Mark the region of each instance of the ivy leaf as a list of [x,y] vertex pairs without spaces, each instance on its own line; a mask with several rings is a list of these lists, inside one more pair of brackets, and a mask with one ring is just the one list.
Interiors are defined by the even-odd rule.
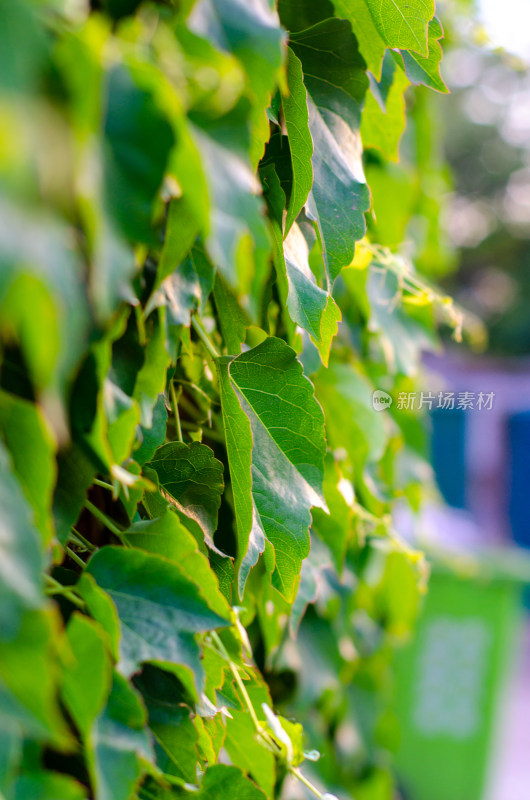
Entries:
[[190,783],[196,782],[196,766],[198,758],[197,744],[198,736],[190,716],[190,709],[184,703],[180,684],[174,676],[154,667],[147,665],[135,680],[135,686],[141,693],[148,711],[149,726],[155,735],[156,743],[157,763],[164,773],[179,777]]
[[195,522],[203,532],[206,542],[210,548],[216,549],[213,540],[213,535],[217,527],[217,516],[224,487],[223,476],[223,466],[215,457],[211,448],[198,442],[187,444],[180,442],[172,442],[160,447],[148,465],[157,473],[160,485],[164,495],[181,513]]
[[219,765],[209,766],[204,775],[198,792],[195,796],[199,800],[225,800],[228,796],[234,800],[264,800],[265,795],[250,779],[244,776],[240,770],[233,766]]
[[372,91],[367,94],[361,122],[361,135],[364,148],[376,148],[382,151],[389,160],[399,161],[399,141],[405,129],[406,122],[404,93],[410,84],[408,78],[401,69],[397,69],[391,54],[387,53],[383,62],[382,80],[380,84],[376,83],[374,78],[370,80]]
[[98,800],[129,800],[142,774],[141,760],[152,761],[153,757],[151,743],[146,729],[147,715],[140,697],[127,680],[118,673],[114,673],[111,691],[105,708],[96,721],[92,737],[93,757],[92,772]]
[[229,755],[232,763],[243,770],[253,778],[269,798],[273,793],[276,776],[274,755],[256,740],[254,724],[247,711],[234,709],[230,711],[231,717],[226,720],[226,735],[225,748]]
[[198,147],[202,155],[211,197],[210,227],[206,242],[208,253],[231,287],[242,297],[249,296],[249,310],[255,315],[259,306],[262,289],[268,273],[268,259],[270,243],[263,213],[259,184],[249,162],[248,153],[250,144],[247,123],[247,109],[242,101],[235,109],[219,120],[207,121],[195,113],[191,115]]
[[212,570],[205,555],[200,552],[196,539],[180,522],[177,515],[169,509],[163,516],[154,519],[137,521],[124,532],[127,541],[133,546],[161,556],[178,564],[181,569],[199,586],[211,609],[221,616],[227,618],[230,610],[226,601],[219,589],[219,583],[215,574]]
[[[57,474],[55,456],[56,444],[40,408],[33,403],[6,393],[0,390],[0,426],[11,454],[14,469],[27,499],[34,511],[34,522],[41,534],[45,544],[49,544],[54,534],[54,528],[51,516],[52,497]],[[31,451],[31,458],[27,457]]]
[[199,649],[193,634],[227,625],[227,621],[212,610],[195,582],[191,580],[180,566],[160,556],[133,549],[106,547],[96,553],[88,563],[86,572],[94,577],[98,585],[110,596],[117,608],[121,631],[119,671],[128,676],[136,672],[142,663],[155,662],[167,669],[182,674],[178,667],[183,666],[200,680],[202,672],[199,659]]
[[381,67],[386,48],[385,42],[379,34],[367,4],[365,0],[332,0],[336,11],[336,15],[350,22],[359,46],[359,50],[365,61],[367,68],[378,81],[381,75]]
[[258,0],[250,5],[244,0],[200,0],[195,4],[189,19],[189,25],[192,30],[222,49],[232,53],[242,63],[248,78],[249,88],[259,106],[266,109],[266,96],[273,88],[275,79],[282,64],[284,32],[279,25],[278,16],[266,0]]
[[270,134],[266,111],[276,80],[280,75],[283,58],[283,46],[285,34],[279,24],[279,19],[276,11],[267,0],[256,0],[252,5],[243,0],[200,0],[194,7],[189,19],[190,28],[199,33],[206,39],[214,43],[220,48],[233,54],[243,66],[247,76],[247,93],[251,99],[253,106],[250,118],[251,129],[250,158],[252,165],[256,167],[263,154],[263,148]]
[[365,182],[362,161],[362,149],[359,131],[362,105],[368,82],[366,77],[364,61],[360,55],[349,23],[343,20],[328,19],[307,30],[291,35],[291,46],[302,63],[308,97],[309,125],[314,147],[312,161],[314,180],[307,204],[308,214],[316,220],[321,236],[329,290],[343,267],[352,262],[354,252],[354,243],[365,234],[364,212],[369,208],[369,192]]
[[319,287],[309,264],[309,248],[302,232],[295,222],[283,243],[283,257],[288,285],[287,306],[292,320],[303,329],[307,330],[317,348],[322,347],[321,355],[323,363],[327,366],[331,340],[337,332],[337,322],[341,320],[341,312],[330,294]]
[[435,12],[435,5],[434,0],[365,0],[375,25],[382,39],[388,47],[414,51],[426,57],[429,53],[427,38],[428,25]]
[[166,309],[161,309],[156,318],[153,314],[150,319],[151,334],[145,350],[145,360],[136,378],[134,393],[134,397],[138,403],[140,410],[141,425],[147,428],[152,426],[154,406],[159,395],[165,392],[167,372],[170,362],[170,356],[166,349],[164,317]]
[[[440,65],[443,55],[439,41],[444,35],[442,26],[435,16],[429,24],[428,35],[429,50],[426,56],[401,50],[401,54],[406,74],[410,81],[416,85],[422,84],[442,93],[448,93],[448,89],[440,74]],[[399,64],[399,56],[394,52],[394,56]]]
[[93,723],[105,705],[111,686],[112,673],[111,664],[106,644],[101,634],[101,628],[88,617],[75,612],[70,618],[66,632],[67,639],[72,653],[72,662],[68,664],[63,677],[62,688],[62,696],[68,710],[85,741],[88,745],[90,731]]
[[164,244],[158,266],[155,287],[159,285],[176,270],[190,251],[199,232],[199,225],[193,210],[188,202],[187,198],[184,196],[177,199],[172,199],[169,205],[165,230]]
[[289,142],[292,166],[292,183],[285,225],[284,233],[287,234],[306,201],[313,183],[313,174],[311,160],[313,152],[313,144],[309,128],[309,117],[306,88],[303,81],[302,66],[292,49],[288,47],[287,76],[288,95],[283,98],[282,105]]
[[331,453],[326,456],[324,484],[324,494],[330,513],[325,515],[320,509],[314,509],[312,530],[316,532],[331,552],[337,571],[341,575],[344,565],[347,545],[354,528],[354,519],[355,513],[354,504],[355,496],[352,484],[341,473],[339,467]]
[[247,328],[251,323],[223,278],[218,274],[215,281],[214,292],[215,303],[218,313],[221,330],[225,344],[230,354],[235,355],[241,352],[241,344],[245,341]]
[[120,634],[119,621],[116,607],[106,592],[98,586],[93,576],[86,571],[81,575],[77,584],[76,589],[85,602],[89,613],[101,626],[107,635],[110,650],[115,661],[119,660],[119,648]]
[[137,86],[130,71],[120,65],[111,69],[108,79],[107,109],[105,123],[105,153],[106,157],[105,184],[106,203],[118,229],[131,241],[152,241],[151,220],[152,203],[161,184],[169,153],[174,141],[171,126],[157,106],[151,93]]
[[43,602],[41,570],[43,566],[43,558],[41,550],[41,538],[33,523],[33,513],[12,470],[11,459],[0,438],[0,636],[0,640],[12,637],[18,632],[24,610],[39,608]]
[[64,800],[87,800],[88,794],[86,788],[69,776],[48,771],[34,771],[20,774],[8,796],[13,800],[56,800],[60,798]]
[[0,197],[0,331],[12,338],[14,334],[20,342],[30,377],[39,391],[46,387],[66,393],[70,388],[70,381],[86,348],[90,318],[87,299],[82,280],[82,262],[71,246],[71,231],[48,216],[33,217]]
[[149,427],[140,426],[141,445],[134,452],[134,459],[141,465],[153,458],[156,451],[163,443],[166,437],[167,423],[168,415],[165,403],[165,394],[160,394],[157,399],[153,408],[152,417],[152,425]]
[[366,461],[376,462],[382,457],[387,439],[387,434],[383,415],[374,412],[372,401],[373,388],[367,378],[351,364],[332,363],[327,370],[320,370],[315,380],[319,398],[323,405],[326,416],[326,427],[331,446],[335,448],[344,447],[356,467],[356,474],[362,475],[362,469]]
[[152,295],[146,307],[146,314],[150,313],[153,308],[164,305],[169,318],[173,325],[183,325],[189,327],[190,323],[191,313],[198,309],[202,311],[212,289],[215,277],[215,272],[202,245],[196,244],[182,262],[175,266],[173,271],[165,279],[160,286]]
[[322,486],[325,443],[322,411],[314,397],[312,385],[304,375],[295,353],[284,341],[269,337],[258,346],[233,359],[223,358],[218,360],[221,398],[238,533],[239,590],[242,595],[249,571],[265,548],[266,540],[273,545],[275,557],[273,583],[286,598],[292,597],[302,561],[309,552],[310,507],[315,506],[325,508]]
[[57,679],[59,666],[54,644],[60,622],[53,607],[43,611],[29,611],[24,615],[16,637],[8,641],[0,639],[0,727],[4,730],[22,733],[38,741],[51,743],[60,750],[71,747],[72,742],[70,734],[61,714],[57,700],[58,692]]

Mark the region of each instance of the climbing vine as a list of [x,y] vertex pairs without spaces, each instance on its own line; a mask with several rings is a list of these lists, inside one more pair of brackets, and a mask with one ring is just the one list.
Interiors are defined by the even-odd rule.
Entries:
[[398,735],[389,702],[392,648],[411,630],[427,577],[423,557],[402,543],[391,522],[396,501],[418,509],[428,478],[424,429],[417,417],[394,406],[377,413],[371,399],[376,388],[394,396],[415,386],[422,350],[436,346],[437,324],[461,325],[452,304],[429,283],[429,263],[439,272],[437,198],[443,184],[425,88],[446,92],[440,73],[442,27],[427,0],[171,0],[147,3],[136,0],[0,0],[0,796],[7,800],[168,800],[185,797],[251,800],[312,794],[379,800],[392,797],[391,756]]

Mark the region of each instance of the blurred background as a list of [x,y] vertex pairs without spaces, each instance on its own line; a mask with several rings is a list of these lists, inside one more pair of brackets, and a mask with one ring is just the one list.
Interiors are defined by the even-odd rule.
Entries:
[[[462,2],[441,3],[441,17],[451,20],[442,72],[452,95],[427,97],[432,147],[438,150],[440,172],[431,178],[440,191],[440,237],[448,243],[434,257],[426,243],[418,266],[433,277],[470,313],[462,345],[446,340],[443,354],[428,359],[425,392],[453,394],[453,405],[434,402],[431,414],[431,458],[441,496],[423,512],[418,540],[434,554],[431,586],[415,639],[399,657],[396,707],[402,727],[402,744],[397,760],[404,796],[413,800],[528,800],[530,793],[530,596],[523,590],[528,573],[526,557],[530,539],[530,6],[515,0],[479,0],[474,4]],[[404,535],[411,537],[412,522],[398,516],[396,524]]]

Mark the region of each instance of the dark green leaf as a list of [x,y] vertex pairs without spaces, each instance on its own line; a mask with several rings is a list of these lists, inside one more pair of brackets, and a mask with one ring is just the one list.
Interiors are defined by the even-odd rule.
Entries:
[[301,563],[309,551],[310,506],[326,507],[321,491],[325,445],[322,411],[314,398],[312,385],[304,376],[294,351],[280,339],[270,338],[234,359],[219,359],[221,397],[238,530],[239,554],[239,589],[242,593],[248,573],[265,547],[266,540],[273,544],[275,555],[274,584],[287,597],[292,597]]
[[145,727],[147,721],[145,708],[140,697],[125,678],[114,672],[112,687],[107,705],[96,721],[92,739],[92,745],[94,754],[92,772],[98,800],[129,800],[142,774],[141,760],[151,761],[153,759],[151,742]]
[[164,557],[176,563],[200,588],[211,609],[223,617],[228,617],[229,607],[219,589],[219,584],[216,576],[212,570],[205,555],[199,551],[198,545],[192,534],[183,526],[178,517],[173,511],[168,510],[163,516],[148,520],[142,520],[133,524],[124,534],[128,542],[133,546]]
[[0,640],[11,638],[18,633],[24,610],[39,608],[43,602],[41,570],[43,566],[40,535],[34,526],[33,513],[12,470],[11,459],[0,438],[0,517],[1,525],[0,550]]
[[62,696],[68,710],[83,738],[87,744],[92,724],[103,708],[110,690],[112,673],[111,664],[106,644],[102,636],[101,628],[87,617],[75,612],[70,618],[66,632],[67,638],[72,654],[72,659],[65,670],[62,687]]
[[170,670],[181,665],[190,670],[200,680],[202,672],[199,659],[199,649],[193,634],[227,625],[226,621],[211,610],[201,591],[180,566],[156,555],[133,549],[106,547],[94,554],[87,567],[87,573],[93,576],[100,587],[105,590],[115,603],[119,615],[121,633],[119,671],[125,675],[132,675],[144,662],[156,662]]
[[292,50],[288,47],[287,78],[288,95],[283,99],[282,104],[289,141],[292,165],[292,185],[284,231],[286,235],[306,201],[312,186],[313,176],[311,161],[313,150],[313,144],[309,128],[309,119],[306,90],[304,84],[301,63]]
[[428,55],[427,31],[428,25],[435,12],[434,0],[365,0],[379,34],[388,47],[411,50],[424,56]]
[[21,774],[14,785],[12,792],[9,796],[13,800],[58,800],[87,800],[88,796],[87,789],[71,777],[57,773],[40,771],[42,772],[30,772]]
[[330,291],[341,269],[352,261],[354,253],[354,242],[364,235],[365,228],[364,213],[369,208],[369,193],[363,173],[361,140],[359,131],[362,105],[368,82],[365,73],[365,64],[357,49],[357,44],[349,23],[331,18],[305,31],[291,35],[291,46],[302,63],[308,97],[309,123],[314,149],[312,161],[314,181],[307,205],[308,213],[316,220],[322,240],[323,252]]
[[171,442],[158,449],[153,459],[149,462],[149,466],[157,473],[160,485],[165,497],[182,513],[197,523],[203,532],[207,546],[214,548],[213,535],[217,527],[217,516],[224,487],[223,476],[223,466],[215,457],[211,448],[198,442],[187,444],[179,442]]
[[161,184],[169,153],[174,141],[171,127],[155,103],[150,93],[136,85],[130,72],[122,66],[112,68],[108,79],[107,96],[107,110],[105,122],[105,141],[106,163],[105,181],[106,201],[116,224],[126,237],[134,241],[151,241],[153,237],[151,226],[152,203]]
[[25,494],[34,511],[34,522],[47,545],[55,534],[51,516],[52,495],[56,479],[55,442],[47,424],[39,407],[29,402],[0,391],[0,427],[13,460],[13,467]]
[[[442,49],[438,41],[444,36],[442,26],[436,17],[429,23],[428,36],[429,49],[428,56],[402,50],[401,55],[407,77],[414,85],[422,84],[443,93],[447,93],[448,89],[440,74],[440,65],[442,58]],[[400,56],[394,55],[397,61]]]

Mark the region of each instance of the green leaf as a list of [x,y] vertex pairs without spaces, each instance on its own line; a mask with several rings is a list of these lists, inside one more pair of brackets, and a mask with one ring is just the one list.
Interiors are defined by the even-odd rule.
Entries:
[[130,72],[122,66],[112,68],[108,77],[106,115],[104,126],[105,130],[105,191],[106,203],[118,229],[131,241],[152,241],[151,221],[152,205],[156,194],[160,187],[170,150],[174,141],[173,132],[168,122],[155,103],[151,93],[136,85]]
[[387,434],[384,416],[374,411],[372,400],[373,387],[361,371],[352,364],[332,363],[327,371],[321,370],[315,378],[315,384],[326,415],[326,427],[331,447],[336,448],[344,448],[352,460],[360,477],[366,460],[376,462],[382,457],[387,439]]
[[251,323],[223,278],[218,274],[215,281],[214,292],[215,303],[219,318],[222,335],[229,354],[236,355],[241,352],[241,344],[245,342],[247,328]]
[[34,510],[34,522],[41,534],[45,544],[49,544],[54,534],[54,528],[51,516],[52,497],[57,474],[55,459],[56,444],[40,408],[34,404],[6,393],[0,390],[0,427],[12,457],[14,470],[26,497]]
[[307,330],[315,344],[325,344],[323,361],[326,365],[332,337],[337,333],[337,323],[341,318],[341,314],[332,297],[325,291],[318,286],[309,264],[309,248],[302,232],[295,222],[284,241],[283,252],[288,287],[287,306],[292,320],[303,329]]
[[147,717],[146,712],[140,697],[126,679],[114,672],[111,692],[107,705],[96,721],[92,737],[93,759],[91,770],[96,789],[96,800],[129,800],[143,772],[142,760],[152,761],[153,757],[150,739],[145,728]]
[[153,408],[152,417],[152,425],[149,427],[140,426],[141,445],[134,452],[134,459],[141,465],[152,459],[156,451],[163,443],[166,437],[167,421],[168,415],[165,403],[165,395],[160,393]]
[[134,391],[134,397],[137,401],[140,408],[142,426],[148,428],[152,426],[154,406],[159,395],[165,392],[167,371],[170,363],[170,356],[166,348],[164,317],[165,309],[159,311],[158,319],[154,314],[150,316],[152,333],[146,347],[144,363],[137,376]]
[[250,4],[243,0],[200,0],[195,4],[189,19],[189,24],[191,29],[222,49],[232,53],[243,65],[248,78],[249,89],[256,99],[257,104],[265,110],[267,94],[272,91],[275,79],[282,64],[284,32],[280,29],[278,16],[267,0],[263,0]]
[[76,586],[76,590],[84,600],[86,604],[88,612],[101,626],[107,635],[110,648],[114,660],[117,661],[119,657],[119,650],[120,632],[118,615],[114,604],[107,593],[98,586],[93,576],[85,571],[80,577]]
[[0,0],[0,29],[2,33],[2,47],[0,51],[0,87],[8,92],[31,91],[35,89],[40,70],[47,55],[48,45],[43,29],[39,24],[37,11],[32,5],[24,0],[13,4],[7,0]]
[[388,47],[414,51],[424,56],[428,56],[428,45],[427,38],[428,24],[435,14],[435,5],[434,0],[365,0],[375,25],[382,39]]
[[357,44],[348,22],[331,18],[291,37],[291,46],[302,63],[308,97],[309,123],[314,149],[312,160],[314,179],[307,205],[308,214],[316,220],[322,240],[324,262],[330,291],[341,269],[352,261],[354,253],[354,242],[363,237],[365,230],[364,212],[369,208],[369,192],[364,179],[360,133],[361,109],[368,82],[365,71],[365,64],[357,49]]
[[88,488],[91,486],[97,469],[92,462],[78,445],[73,444],[69,449],[58,454],[57,463],[58,474],[53,501],[53,514],[57,538],[61,544],[65,544],[70,534],[71,528],[77,521],[82,510]]
[[328,454],[325,461],[324,494],[330,513],[326,514],[319,509],[314,509],[312,530],[316,532],[332,553],[337,571],[341,574],[344,564],[347,545],[354,528],[354,518],[355,514],[354,503],[355,497],[352,484],[342,474],[332,454]]
[[333,16],[333,7],[330,0],[278,0],[278,8],[282,23],[289,31],[294,32],[303,30],[310,27],[323,20]]
[[148,466],[156,472],[165,497],[183,514],[195,522],[202,529],[207,545],[215,550],[213,535],[217,527],[217,516],[224,487],[223,476],[223,466],[215,457],[211,448],[198,442],[187,444],[180,442],[172,442],[160,447]]
[[173,325],[184,325],[189,327],[191,314],[199,308],[202,312],[209,295],[213,287],[215,272],[202,245],[196,244],[186,258],[174,268],[173,272],[165,278],[162,284],[152,295],[146,307],[147,314],[156,306],[166,306],[166,314]]
[[249,571],[265,548],[265,540],[273,545],[275,555],[274,584],[288,599],[292,596],[302,561],[309,552],[310,507],[314,506],[325,507],[322,491],[323,465],[325,444],[322,412],[313,395],[313,387],[305,376],[293,350],[281,340],[269,337],[263,343],[233,359],[223,358],[218,360],[221,398],[238,533],[239,590],[242,594]]
[[379,34],[367,4],[366,0],[332,0],[337,16],[349,21],[358,43],[359,50],[366,63],[367,69],[371,71],[374,77],[379,80],[381,73],[381,67],[386,48],[385,42]]
[[226,735],[225,748],[229,755],[232,763],[243,770],[253,779],[268,797],[272,796],[276,777],[275,762],[274,755],[256,740],[254,725],[248,712],[234,709],[230,711],[231,717],[226,720]]
[[[429,24],[428,35],[429,48],[428,55],[421,55],[412,52],[400,51],[407,77],[415,85],[422,84],[442,93],[448,93],[448,89],[440,74],[440,65],[443,55],[439,41],[444,35],[442,27],[436,16]],[[394,56],[399,64],[399,57],[395,52]]]
[[[384,60],[383,65],[382,83],[386,89],[383,96],[379,93],[380,85],[371,80],[372,91],[367,94],[361,125],[361,135],[364,148],[376,148],[382,151],[386,158],[395,161],[400,160],[398,151],[400,139],[405,129],[406,122],[404,93],[409,85],[409,81],[403,71],[396,68],[395,63],[389,52]],[[376,91],[383,102],[375,98]]]
[[62,683],[62,697],[71,716],[84,739],[88,743],[90,731],[94,721],[104,707],[111,687],[112,671],[108,650],[99,626],[87,617],[76,612],[70,618],[66,632],[67,639],[72,653],[72,662],[67,664]]
[[269,137],[269,127],[266,112],[273,89],[283,61],[284,32],[281,28],[276,10],[265,0],[250,4],[243,0],[201,0],[195,4],[189,19],[189,24],[192,30],[214,43],[220,48],[233,54],[242,64],[247,76],[247,92],[254,106],[250,118],[252,137],[250,151],[251,164],[256,167],[262,155],[265,143]]
[[292,49],[288,47],[287,76],[287,84],[288,94],[283,98],[282,105],[289,142],[292,166],[292,184],[284,231],[286,235],[306,202],[313,183],[313,174],[311,162],[313,151],[313,144],[309,127],[309,118],[306,89],[303,81],[302,66]]
[[172,199],[169,205],[165,230],[164,244],[158,266],[155,287],[157,287],[178,268],[191,249],[199,232],[199,224],[192,209],[186,197],[181,197],[177,199]]
[[198,755],[197,746],[198,736],[190,715],[190,710],[183,702],[182,691],[179,683],[175,677],[154,667],[146,666],[135,680],[135,686],[141,693],[147,708],[150,728],[153,732],[156,740],[157,763],[163,772],[179,777],[190,783],[195,783]]
[[229,797],[233,800],[264,800],[265,795],[252,781],[244,776],[240,770],[233,766],[221,765],[215,765],[209,767],[204,774],[197,796],[197,800],[225,800]]
[[41,570],[43,566],[40,535],[34,526],[33,513],[12,470],[11,459],[0,438],[0,632],[0,640],[11,638],[17,634],[25,610],[39,608],[43,602]]
[[39,390],[46,387],[66,393],[74,371],[77,367],[86,347],[89,323],[88,303],[82,280],[82,260],[72,246],[71,230],[47,215],[33,216],[6,201],[4,197],[0,196],[0,217],[3,222],[0,232],[0,332],[18,340],[25,358],[30,378]]
[[205,555],[199,551],[197,541],[189,531],[183,526],[178,517],[173,511],[169,510],[162,516],[154,519],[137,521],[124,532],[127,541],[133,546],[164,557],[178,564],[181,569],[199,586],[211,609],[221,616],[228,618],[230,608],[220,591],[218,579],[212,570]]
[[9,797],[13,800],[56,800],[60,798],[64,800],[87,800],[88,796],[87,789],[71,777],[57,773],[41,771],[35,771],[21,774],[16,781]]
[[61,750],[72,745],[71,738],[57,703],[59,666],[54,647],[54,638],[58,631],[59,621],[51,608],[44,612],[30,611],[24,615],[16,637],[10,641],[0,641],[0,727],[4,730],[16,732],[44,742],[48,741]]
[[250,166],[248,154],[250,144],[247,123],[247,104],[241,103],[229,114],[216,121],[206,120],[194,114],[192,118],[197,145],[202,155],[211,197],[210,226],[206,242],[206,247],[212,260],[217,266],[231,287],[242,297],[248,297],[249,310],[255,315],[260,304],[262,289],[268,274],[268,259],[270,243],[265,221],[261,199],[257,196],[260,190],[259,184]]
[[125,675],[130,675],[137,671],[142,663],[155,662],[171,671],[180,665],[186,668],[200,681],[202,672],[199,657],[199,649],[193,634],[227,625],[226,621],[211,609],[198,586],[186,574],[180,566],[167,560],[160,556],[133,549],[106,547],[96,553],[89,562],[86,570],[113,600],[118,612],[121,632],[119,671]]

